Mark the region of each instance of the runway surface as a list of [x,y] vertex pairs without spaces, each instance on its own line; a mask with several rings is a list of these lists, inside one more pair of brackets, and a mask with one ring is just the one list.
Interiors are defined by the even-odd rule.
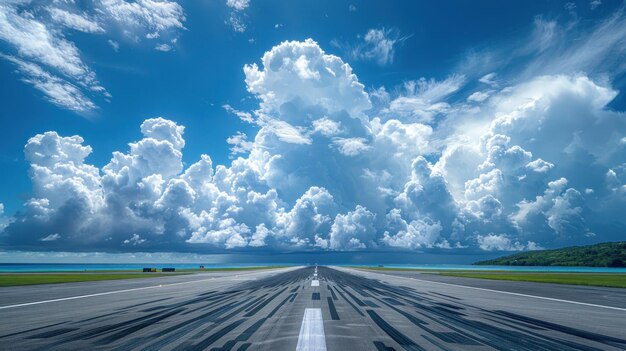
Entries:
[[275,270],[235,273],[207,273],[163,278],[0,288],[0,350],[131,350],[466,350],[626,350],[626,309],[623,305],[626,289],[593,288],[512,282],[489,281],[400,273],[365,272],[346,268],[319,267],[316,280],[314,267],[297,267]]

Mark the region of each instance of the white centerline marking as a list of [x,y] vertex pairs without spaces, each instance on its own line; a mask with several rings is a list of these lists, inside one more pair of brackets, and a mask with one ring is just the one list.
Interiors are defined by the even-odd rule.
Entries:
[[[25,303],[17,304],[12,305],[0,306],[0,310],[20,307],[36,305],[48,303],[65,301],[93,297],[109,295],[144,290],[173,286],[189,284],[203,282],[227,277],[224,276],[220,277],[214,277],[205,279],[182,282],[143,287],[135,288],[113,291],[98,293],[75,296],[46,300]],[[249,275],[257,274],[265,272],[254,272]]]
[[318,287],[319,285],[319,280],[312,280],[311,283],[311,287]]
[[325,337],[323,323],[322,312],[320,308],[306,308],[304,314],[301,327],[298,341],[296,351],[326,351]]
[[491,289],[467,286],[433,281],[424,280],[416,278],[399,276],[381,273],[373,273],[382,275],[387,276],[423,282],[437,284],[447,286],[459,287],[469,289],[492,292],[510,295],[533,298],[551,301],[567,303],[588,306],[615,310],[622,311],[626,311],[626,308],[615,307],[581,302],[561,299],[538,296],[519,293],[510,292]]

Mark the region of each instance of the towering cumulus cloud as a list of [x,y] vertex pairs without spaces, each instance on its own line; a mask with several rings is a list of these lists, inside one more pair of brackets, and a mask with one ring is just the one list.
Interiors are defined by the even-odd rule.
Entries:
[[[463,86],[466,78],[456,75],[442,82],[422,80],[406,84],[420,86],[394,98],[379,99],[385,106],[373,106],[370,96],[346,62],[325,52],[311,39],[301,42],[284,42],[265,53],[260,63],[244,66],[246,89],[259,100],[258,110],[245,114],[259,129],[229,166],[214,165],[207,154],[186,169],[182,162],[184,127],[164,118],[146,119],[140,127],[143,137],[123,152],[114,152],[109,163],[100,169],[84,162],[92,150],[80,136],[63,137],[52,131],[35,136],[24,146],[33,185],[33,197],[25,203],[24,210],[8,220],[1,239],[4,246],[18,249],[207,251],[228,249],[335,250],[385,249],[518,250],[617,239],[626,227],[626,115],[606,108],[617,92],[582,75],[539,76],[519,84],[491,91],[481,99],[462,98],[459,103],[445,102],[446,97]],[[401,114],[396,111],[400,100],[403,106]]]

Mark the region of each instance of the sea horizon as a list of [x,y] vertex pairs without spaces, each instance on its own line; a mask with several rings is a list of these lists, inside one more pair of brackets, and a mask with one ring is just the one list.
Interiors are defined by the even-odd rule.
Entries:
[[[195,263],[140,262],[138,263],[0,263],[0,273],[70,272],[91,271],[108,271],[112,270],[123,271],[133,271],[145,268],[155,268],[160,269],[166,267],[181,269],[198,269],[202,266],[207,269],[232,268],[256,267],[291,266],[301,266],[314,265],[315,263],[308,264],[304,263],[228,263],[220,264],[199,262]],[[328,264],[321,263],[317,265],[363,267],[379,267],[430,270],[461,270],[484,271],[546,272],[593,273],[626,273],[626,268],[574,266],[490,266],[459,264],[383,264],[379,263],[363,264],[352,264],[348,263],[340,264]]]

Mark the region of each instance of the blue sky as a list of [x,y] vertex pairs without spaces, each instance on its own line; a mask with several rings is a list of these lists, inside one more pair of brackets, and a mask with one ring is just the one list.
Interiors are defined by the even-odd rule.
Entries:
[[0,5],[0,74],[2,78],[0,160],[1,246],[11,259],[31,252],[180,252],[184,254],[308,252],[329,256],[402,253],[475,256],[623,239],[626,202],[626,134],[624,86],[625,27],[622,2],[603,1],[555,2],[448,1],[435,3],[334,1],[300,2],[226,0],[214,1],[14,1]]

